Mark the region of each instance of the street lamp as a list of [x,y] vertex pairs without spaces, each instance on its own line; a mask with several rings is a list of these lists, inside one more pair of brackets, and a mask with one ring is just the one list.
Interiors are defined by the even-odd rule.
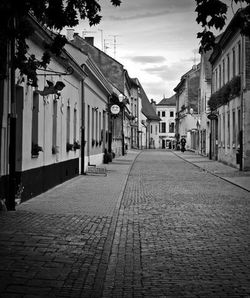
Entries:
[[123,94],[119,94],[118,98],[120,103],[121,103],[121,121],[122,137],[122,153],[123,157],[125,155],[124,140],[124,126],[123,122],[124,114],[124,102],[125,96]]

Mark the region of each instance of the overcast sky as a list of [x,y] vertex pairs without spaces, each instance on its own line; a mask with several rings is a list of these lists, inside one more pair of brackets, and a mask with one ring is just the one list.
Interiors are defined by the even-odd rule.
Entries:
[[195,0],[122,0],[121,7],[113,7],[109,0],[101,0],[100,3],[102,10],[101,14],[103,17],[101,23],[98,25],[90,28],[85,20],[81,24],[74,29],[81,35],[83,31],[95,31],[93,32],[86,32],[86,36],[94,36],[95,40],[95,45],[102,50],[101,35],[101,28],[105,44],[110,47],[106,49],[107,54],[114,57],[114,39],[113,35],[116,35],[116,52],[115,59],[122,63],[132,78],[137,77],[141,83],[149,99],[152,98],[158,102],[164,97],[171,97],[174,93],[173,88],[178,84],[180,77],[190,69],[195,62],[199,62],[200,57],[197,51],[199,47],[199,41],[196,37],[197,32],[203,29],[196,23]]

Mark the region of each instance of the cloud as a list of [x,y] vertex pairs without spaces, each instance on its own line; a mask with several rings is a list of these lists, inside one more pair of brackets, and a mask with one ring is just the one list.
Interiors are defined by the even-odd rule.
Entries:
[[133,56],[135,57],[130,57],[130,60],[134,61],[133,62],[146,64],[151,63],[162,63],[166,61],[165,57],[163,56]]
[[148,12],[147,12],[139,14],[127,15],[128,16],[122,15],[111,15],[107,16],[107,18],[113,21],[130,20],[135,20],[144,19],[148,18],[157,17],[171,13],[169,10],[162,10],[164,11]]
[[143,71],[144,71],[149,75],[153,75],[158,77],[162,80],[167,81],[174,81],[184,74],[183,71],[183,67],[186,63],[188,67],[188,64],[190,64],[185,61],[181,61],[170,65],[161,65],[144,68]]

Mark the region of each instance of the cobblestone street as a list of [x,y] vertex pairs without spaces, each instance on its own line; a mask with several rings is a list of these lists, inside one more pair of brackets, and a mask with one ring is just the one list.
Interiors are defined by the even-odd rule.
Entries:
[[0,297],[162,297],[250,297],[250,234],[249,227],[250,205],[249,192],[187,162],[171,152],[159,150],[155,151],[131,152],[124,157],[119,158],[107,166],[108,177],[82,176],[65,183],[46,193],[18,206],[17,211],[0,214]]

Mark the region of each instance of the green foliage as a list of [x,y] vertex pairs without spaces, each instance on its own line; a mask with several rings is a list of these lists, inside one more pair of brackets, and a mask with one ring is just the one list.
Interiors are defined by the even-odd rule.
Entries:
[[212,111],[216,110],[219,107],[226,104],[232,99],[240,95],[241,85],[241,80],[240,76],[236,76],[230,81],[226,84],[220,89],[212,94],[208,102],[211,112]]
[[[79,23],[79,19],[88,19],[90,25],[97,25],[101,20],[99,0],[18,0],[0,0],[0,79],[6,77],[7,67],[6,69],[7,57],[7,47],[11,40],[15,40],[17,50],[15,56],[15,61],[11,61],[12,65],[20,69],[21,73],[27,75],[29,81],[31,85],[36,86],[37,84],[36,72],[37,68],[46,68],[50,61],[51,55],[56,55],[60,56],[62,48],[65,44],[66,40],[59,32],[65,27],[74,27]],[[28,19],[29,14],[35,17],[41,24],[50,29],[58,30],[58,34],[55,38],[53,44],[47,46],[46,50],[40,61],[33,55],[27,56],[28,48],[25,40],[30,37],[33,31]],[[115,6],[121,5],[121,0],[108,0]]]
[[[195,11],[197,12],[197,16],[196,20],[199,25],[200,23],[203,28],[203,31],[197,33],[197,38],[201,39],[200,44],[201,44],[200,48],[200,52],[205,51],[205,52],[214,48],[215,46],[215,37],[212,31],[213,29],[222,30],[224,27],[226,22],[228,10],[228,6],[224,2],[226,1],[216,0],[196,0],[196,7]],[[245,35],[250,36],[250,0],[231,0],[231,3],[240,4],[247,4],[246,8],[243,9],[239,17],[239,20],[236,26],[241,29],[241,32]]]

